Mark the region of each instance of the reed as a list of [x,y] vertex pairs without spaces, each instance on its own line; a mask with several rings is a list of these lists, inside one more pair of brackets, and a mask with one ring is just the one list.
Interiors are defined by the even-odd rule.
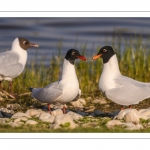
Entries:
[[[150,82],[150,52],[149,48],[145,45],[142,44],[143,42],[141,38],[137,38],[136,40],[126,40],[123,48],[121,48],[120,44],[122,42],[117,40],[116,44],[113,44],[116,42],[112,38],[112,46],[116,52],[117,53],[118,61],[121,73],[126,76],[128,76],[134,79],[145,82]],[[14,92],[18,93],[22,93],[29,92],[28,87],[43,87],[50,83],[58,80],[61,72],[63,59],[65,58],[61,54],[61,49],[59,46],[57,55],[53,55],[50,61],[48,66],[43,63],[44,58],[42,56],[40,63],[36,64],[35,61],[31,61],[22,74],[13,80],[13,88]],[[98,84],[101,73],[103,68],[102,59],[99,59],[95,61],[92,61],[92,56],[97,53],[100,48],[101,47],[97,47],[97,48],[92,50],[92,52],[88,53],[86,49],[86,45],[85,43],[83,47],[80,51],[88,60],[87,62],[81,61],[77,61],[75,62],[75,66],[80,85],[81,90],[84,97],[93,96],[93,97],[100,93],[98,89]],[[7,88],[7,84],[5,81],[4,86],[4,88]],[[102,45],[103,46],[107,44]]]
[[[124,75],[143,82],[150,82],[150,57],[149,38],[146,42],[140,37],[127,40],[122,40],[118,37],[113,37],[111,46],[112,46],[117,54],[118,60],[119,65],[121,73]],[[50,60],[49,65],[45,65],[44,62],[45,56],[42,56],[40,62],[39,60],[37,65],[36,61],[38,53],[32,61],[30,61],[22,74],[13,80],[13,91],[16,93],[21,94],[29,92],[28,87],[43,87],[50,83],[58,80],[61,72],[64,56],[62,56],[61,46],[58,46],[58,53],[52,56]],[[100,76],[101,75],[103,66],[102,59],[97,59],[96,61],[92,61],[92,56],[96,54],[99,51],[100,47],[94,48],[88,53],[86,44],[78,51],[86,57],[87,57],[87,62],[82,61],[78,60],[75,62],[75,66],[80,86],[82,93],[82,97],[86,98],[90,96],[90,97],[94,98],[102,95],[98,88],[98,84]],[[32,128],[28,128],[24,127],[19,128],[18,127],[16,131],[10,127],[6,128],[5,126],[0,126],[1,129],[0,132],[41,132],[131,132],[125,130],[121,128],[116,128],[108,131],[102,124],[100,128],[96,129],[88,128],[79,128],[72,130],[66,130],[68,131],[62,129],[53,131],[48,129],[49,124],[44,125],[48,128],[43,127],[43,125]],[[28,109],[31,105],[35,104],[41,106],[41,104],[36,100],[32,99],[30,95],[25,96],[17,98],[14,102],[19,103],[24,111]],[[139,105],[143,105],[147,107],[150,101],[144,100]],[[140,131],[132,131],[135,132],[149,132],[149,127],[148,129],[144,129]],[[3,84],[4,88],[7,89],[7,83],[6,80]],[[110,109],[114,111],[115,107],[114,108],[112,104]],[[8,101],[3,101],[5,107]],[[121,43],[125,43],[122,48]],[[108,45],[106,40],[106,44],[100,46]],[[2,101],[1,104],[2,106]]]

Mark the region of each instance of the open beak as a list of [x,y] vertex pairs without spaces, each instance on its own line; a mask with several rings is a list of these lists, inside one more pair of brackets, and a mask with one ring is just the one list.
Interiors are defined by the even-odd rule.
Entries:
[[84,56],[77,56],[78,58],[84,61],[88,61],[87,60]]
[[102,56],[102,54],[97,55],[93,56],[92,60],[95,60]]
[[31,43],[30,46],[31,47],[40,47],[38,46],[40,45],[36,44]]

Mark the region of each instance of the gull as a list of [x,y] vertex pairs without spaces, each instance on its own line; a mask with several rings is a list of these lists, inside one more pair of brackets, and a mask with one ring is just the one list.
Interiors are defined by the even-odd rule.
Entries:
[[16,77],[20,75],[23,71],[25,67],[27,60],[27,49],[31,47],[38,47],[38,45],[36,44],[30,43],[27,39],[19,37],[16,37],[12,43],[11,50],[4,52],[0,53],[0,88],[1,86],[1,82],[5,80],[11,81],[9,83],[9,92],[12,93],[12,80]]
[[97,54],[98,55],[93,56],[93,60],[95,60],[99,58],[100,56],[103,60],[103,69],[100,77],[99,84],[99,89],[104,93],[106,97],[114,102],[123,106],[128,106],[131,108],[132,105],[137,104],[141,101],[150,97],[150,83],[146,83],[135,80],[126,76],[123,76],[120,71],[119,69],[118,62],[116,54],[111,46],[105,46],[101,48]]
[[[30,87],[29,89],[32,93],[31,96],[36,99],[43,103],[48,103],[48,109],[51,115],[50,103],[51,104],[57,104],[55,105],[65,104],[72,101],[81,94],[81,90],[79,88],[79,84],[76,73],[74,64],[76,59],[78,59],[78,58],[84,61],[86,61],[86,59],[85,57],[80,55],[79,51],[74,49],[70,49],[66,54],[65,59],[64,57],[63,67],[60,79],[57,81],[46,86],[42,88],[34,88]],[[64,106],[63,107],[63,113],[66,113],[66,110]]]

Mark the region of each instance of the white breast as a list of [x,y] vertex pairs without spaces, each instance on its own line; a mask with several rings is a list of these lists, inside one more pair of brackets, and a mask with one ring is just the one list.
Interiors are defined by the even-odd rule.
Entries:
[[104,92],[108,90],[108,89],[115,88],[117,86],[114,81],[114,80],[117,76],[121,75],[118,65],[118,61],[117,60],[116,55],[113,55],[108,62],[104,64],[103,69],[99,82],[99,89],[103,91]]
[[61,79],[59,83],[59,86],[62,90],[63,88],[63,94],[59,99],[58,101],[61,102],[66,101],[64,102],[69,102],[71,101],[78,95],[79,91],[79,84],[76,74],[74,65],[71,64],[68,60],[64,59],[63,69]]
[[20,47],[18,38],[16,38],[13,42],[12,44],[11,51],[13,51],[19,55],[20,59],[19,58],[19,63],[21,63],[24,67],[26,65],[27,59],[27,51],[23,49]]

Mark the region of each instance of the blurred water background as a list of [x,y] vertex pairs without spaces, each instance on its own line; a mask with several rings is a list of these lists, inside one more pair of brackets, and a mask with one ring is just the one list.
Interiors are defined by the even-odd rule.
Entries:
[[[28,65],[31,61],[35,61],[37,63],[42,59],[44,63],[48,65],[50,60],[52,56],[65,55],[66,51],[71,48],[75,48],[82,52],[86,50],[84,56],[91,56],[96,53],[98,48],[105,45],[118,45],[118,41],[120,44],[120,49],[124,49],[125,43],[130,42],[139,38],[142,38],[142,45],[149,47],[150,31],[150,18],[120,18],[116,17],[112,18],[98,17],[92,18],[88,17],[78,18],[69,17],[63,18],[64,17],[59,18],[54,17],[44,18],[37,17],[33,18],[28,17],[20,18],[8,18],[4,17],[0,19],[0,52],[2,52],[10,49],[12,41],[17,37],[22,37],[26,38],[33,43],[39,44],[40,47],[38,49],[32,48],[28,50]],[[133,44],[134,47],[134,41]]]

